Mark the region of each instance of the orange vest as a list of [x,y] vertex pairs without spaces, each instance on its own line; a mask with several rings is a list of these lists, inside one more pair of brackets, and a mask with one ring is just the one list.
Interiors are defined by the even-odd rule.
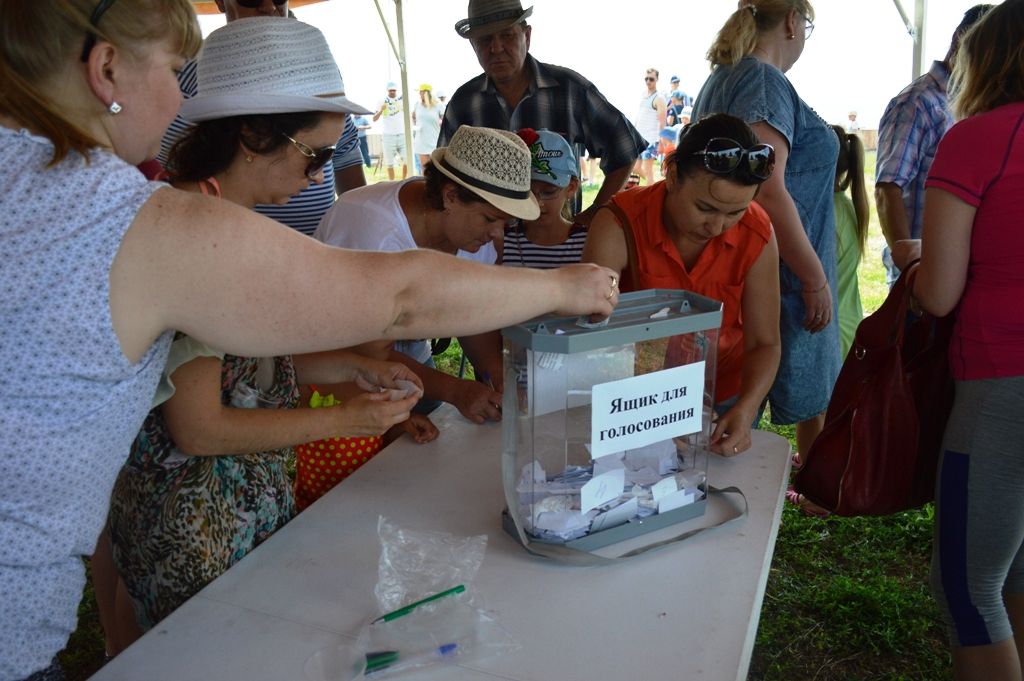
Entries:
[[666,289],[684,289],[724,303],[717,358],[715,400],[719,402],[737,395],[740,391],[743,356],[742,299],[747,274],[752,267],[770,238],[772,227],[766,212],[754,201],[737,224],[707,243],[690,272],[686,269],[675,245],[661,221],[666,192],[665,181],[660,181],[652,185],[619,192],[611,200],[627,217],[636,247],[636,272],[625,270],[622,277],[622,291],[657,288]]

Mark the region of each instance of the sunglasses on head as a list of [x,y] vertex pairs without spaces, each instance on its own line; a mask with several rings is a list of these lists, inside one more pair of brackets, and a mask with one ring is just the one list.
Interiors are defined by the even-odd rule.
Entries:
[[[256,9],[263,4],[263,0],[234,0],[240,6],[249,9]],[[273,4],[276,6],[282,6],[288,2],[288,0],[273,0]]]
[[316,150],[301,142],[282,132],[282,136],[289,140],[298,151],[304,156],[310,159],[304,172],[307,178],[312,179],[333,157],[336,147],[335,145],[326,146]]
[[703,156],[704,166],[710,172],[721,175],[728,175],[740,169],[756,179],[761,180],[767,180],[772,174],[775,163],[775,152],[773,146],[766,144],[757,144],[745,149],[739,142],[729,138],[719,137],[710,139],[703,151],[694,152],[694,156]]

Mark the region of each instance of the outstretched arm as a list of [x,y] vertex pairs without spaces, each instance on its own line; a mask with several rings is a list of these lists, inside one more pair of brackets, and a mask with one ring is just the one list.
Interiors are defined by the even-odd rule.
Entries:
[[[480,333],[554,311],[563,314],[611,313],[617,299],[608,270],[580,264],[548,271],[483,265],[428,250],[387,253],[358,252],[329,247],[228,202],[166,188],[156,191],[143,207],[123,239],[110,274],[112,320],[123,351],[130,360],[137,361],[160,333],[174,328],[233,355],[261,357],[348,347],[370,340],[435,337]],[[323,304],[325,288],[337,294],[330,305]]]

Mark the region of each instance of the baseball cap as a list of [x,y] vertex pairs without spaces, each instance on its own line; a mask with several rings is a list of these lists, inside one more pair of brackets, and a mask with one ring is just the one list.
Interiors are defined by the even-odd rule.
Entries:
[[568,186],[572,178],[578,176],[577,160],[571,147],[561,135],[546,129],[535,130],[528,128],[517,130],[517,134],[527,143],[531,153],[531,179],[548,183],[560,187]]

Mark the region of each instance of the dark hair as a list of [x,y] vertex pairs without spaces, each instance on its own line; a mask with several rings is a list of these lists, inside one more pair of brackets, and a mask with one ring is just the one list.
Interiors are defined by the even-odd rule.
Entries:
[[457,191],[456,198],[463,203],[481,203],[490,204],[484,198],[469,190],[449,178],[436,168],[431,161],[423,166],[423,174],[426,181],[425,192],[425,197],[429,206],[437,210],[444,210],[443,189],[449,184],[455,187]]
[[[747,123],[731,114],[715,113],[687,125],[681,131],[676,149],[666,161],[675,165],[678,180],[702,172],[707,172],[700,152],[704,151],[710,139],[722,137],[734,140],[747,149],[761,142]],[[740,164],[733,172],[723,176],[738,184],[748,186],[759,185],[764,181],[749,175],[744,164]]]
[[969,9],[965,12],[960,23],[955,30],[951,42],[950,53],[956,52],[962,39],[969,29],[982,18],[990,10],[995,6],[992,4],[977,4]]
[[859,135],[848,133],[841,125],[831,125],[839,140],[839,151],[834,188],[836,192],[844,192],[850,188],[856,219],[856,233],[862,256],[866,246],[869,218],[869,204],[864,175],[864,147]]
[[167,171],[173,181],[198,181],[224,171],[230,166],[238,153],[241,144],[259,154],[270,153],[290,143],[284,135],[295,136],[298,131],[314,127],[322,120],[323,112],[299,112],[293,113],[243,115],[200,122],[189,129],[183,137],[177,141],[169,151]]

